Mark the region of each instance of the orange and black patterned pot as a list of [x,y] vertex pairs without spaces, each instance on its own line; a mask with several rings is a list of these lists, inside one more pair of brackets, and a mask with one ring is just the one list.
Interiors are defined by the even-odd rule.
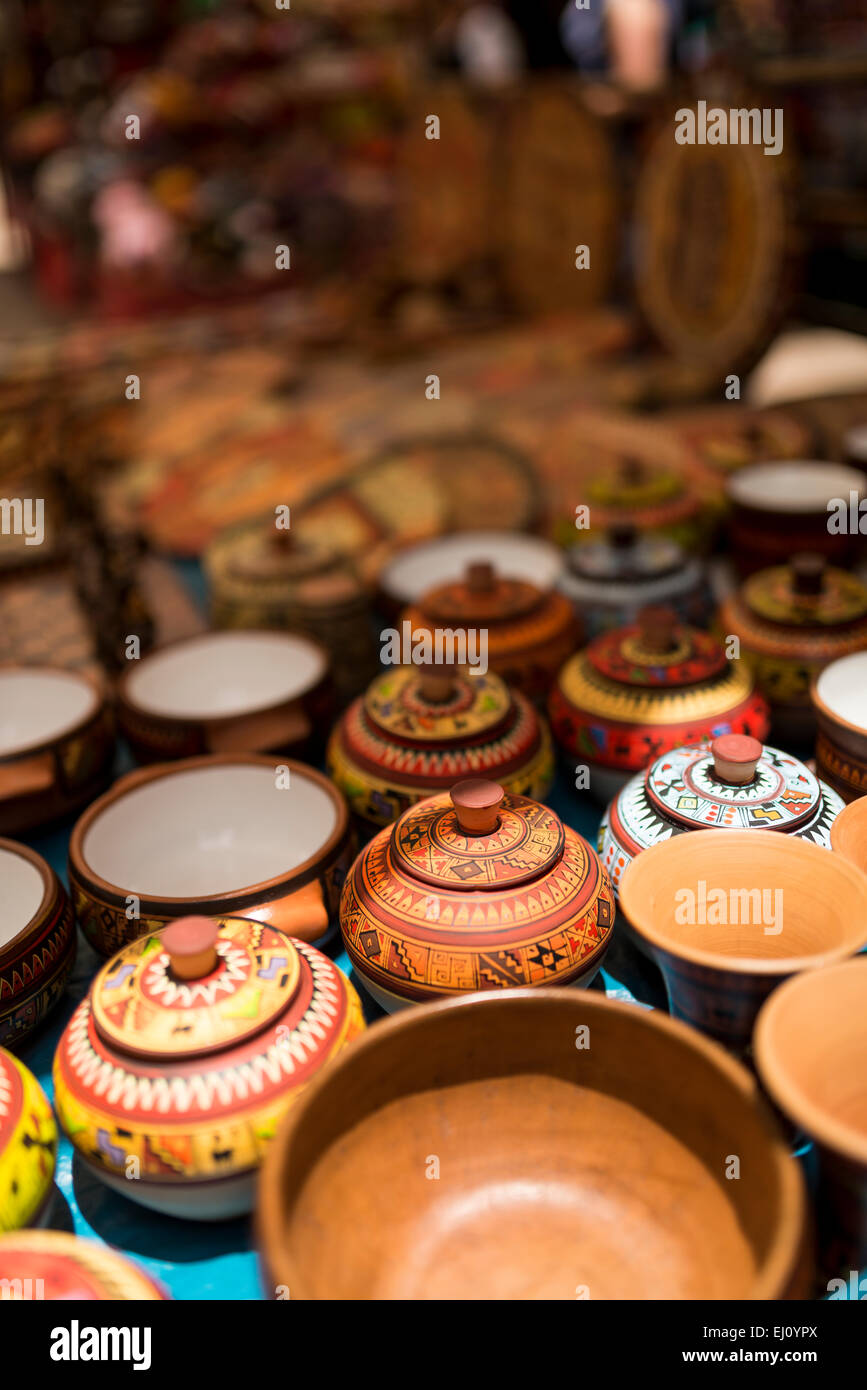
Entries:
[[38,1025],[60,999],[75,958],[76,936],[72,907],[66,892],[49,864],[32,850],[11,840],[0,839],[0,1029],[0,1046],[15,1048]]

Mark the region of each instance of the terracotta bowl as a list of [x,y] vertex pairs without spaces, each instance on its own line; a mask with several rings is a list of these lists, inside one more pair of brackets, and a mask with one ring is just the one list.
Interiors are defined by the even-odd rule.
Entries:
[[[247,916],[270,923],[304,941],[320,941],[336,922],[341,887],[355,848],[345,800],[326,778],[305,764],[227,753],[138,770],[122,778],[78,819],[70,839],[69,876],[78,923],[95,949],[105,956],[172,918],[194,914]],[[276,767],[288,768],[290,787],[277,786]]]
[[[259,1192],[258,1235],[267,1285],[294,1299],[770,1299],[791,1293],[803,1247],[805,1205],[800,1172],[747,1071],[713,1044],[665,1017],[598,996],[558,990],[519,990],[496,996],[476,995],[408,1011],[376,1025],[305,1091],[279,1130],[266,1159]],[[741,1157],[741,1180],[727,1181],[726,1164],[734,1153]]]
[[842,961],[867,945],[867,877],[841,857],[802,839],[773,832],[748,830],[716,835],[701,833],[677,836],[651,847],[633,860],[620,880],[619,899],[624,913],[646,944],[664,975],[671,1012],[736,1051],[747,1050],[758,1008],[773,988],[789,975]]
[[812,682],[810,693],[817,720],[816,762],[819,775],[839,792],[845,801],[852,801],[867,793],[867,651],[862,651],[841,658],[829,664]]
[[0,834],[20,835],[75,812],[100,792],[108,780],[114,749],[113,728],[103,693],[97,683],[78,673],[46,667],[0,666]]
[[302,634],[259,631],[218,631],[175,642],[129,664],[118,685],[118,715],[120,727],[141,763],[210,753],[280,751],[302,755],[315,749],[331,715],[329,656],[322,646]]
[[740,469],[729,481],[727,491],[731,506],[730,541],[739,570],[744,574],[769,566],[784,563],[797,551],[816,551],[844,567],[852,563],[857,554],[859,536],[829,531],[828,503],[833,499],[848,500],[851,492],[859,496],[867,495],[867,476],[858,469],[822,461],[801,460],[757,463]]
[[867,795],[848,804],[838,815],[832,823],[830,831],[831,848],[855,865],[863,872],[867,874]]
[[0,1046],[15,1047],[43,1019],[61,997],[75,958],[76,934],[72,908],[67,895],[55,873],[44,859],[29,848],[9,840],[0,839]]
[[818,1145],[822,1177],[820,1202],[831,1222],[822,1237],[829,1242],[824,1253],[831,1270],[862,1269],[867,1263],[867,959],[861,958],[791,979],[774,992],[761,1009],[755,1029],[754,1050],[756,1065],[767,1091],[786,1116]]

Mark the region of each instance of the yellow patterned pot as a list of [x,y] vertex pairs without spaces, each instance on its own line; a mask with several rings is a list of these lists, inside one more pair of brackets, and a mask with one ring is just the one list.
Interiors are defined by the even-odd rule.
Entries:
[[51,1195],[57,1148],[57,1129],[51,1106],[35,1078],[27,1068],[7,1051],[0,1047],[0,1231],[5,1232],[38,1223],[44,1214]]
[[149,1208],[190,1219],[215,1220],[250,1211],[256,1171],[276,1127],[305,1084],[364,1027],[358,995],[340,971],[320,951],[269,926],[241,918],[188,917],[126,946],[103,967],[60,1039],[54,1065],[55,1102],[60,1123],[82,1158],[104,1183]]

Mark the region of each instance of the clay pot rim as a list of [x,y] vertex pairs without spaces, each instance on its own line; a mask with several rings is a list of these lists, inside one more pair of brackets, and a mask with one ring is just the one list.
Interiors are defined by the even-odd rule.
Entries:
[[831,823],[829,832],[832,851],[841,855],[844,859],[860,868],[861,864],[849,855],[841,842],[850,826],[854,828],[861,827],[865,842],[863,862],[867,867],[867,795],[856,798],[844,806]]
[[818,692],[819,681],[828,669],[828,665],[832,665],[865,655],[863,649],[858,651],[842,654],[815,674],[811,680],[809,692],[811,702],[818,715],[822,717],[831,725],[850,731],[867,741],[867,725],[857,725],[839,715],[824,702]]
[[[216,628],[186,637],[177,638],[143,654],[138,661],[129,663],[116,682],[115,691],[120,709],[168,728],[187,728],[191,726],[219,730],[241,720],[272,715],[308,698],[331,678],[332,656],[322,643],[303,632],[291,630],[273,630],[266,628]],[[318,678],[297,692],[266,703],[252,704],[231,713],[198,712],[184,713],[169,713],[154,710],[138,702],[129,691],[129,684],[148,662],[183,647],[191,648],[197,644],[214,640],[241,641],[262,637],[278,641],[290,639],[310,647],[322,660],[322,671]]]
[[809,997],[813,991],[823,989],[834,979],[860,971],[867,983],[867,959],[856,957],[826,967],[818,972],[803,972],[781,983],[769,996],[758,1013],[753,1034],[753,1052],[762,1083],[778,1107],[816,1142],[867,1168],[867,1134],[839,1120],[805,1094],[775,1039],[775,1030],[780,1014],[794,997],[803,994]]
[[823,476],[835,475],[834,481],[841,486],[855,486],[862,497],[867,489],[867,475],[864,471],[847,464],[815,459],[777,459],[751,462],[727,479],[725,491],[728,499],[734,506],[763,517],[781,513],[787,515],[806,517],[827,516],[826,503],[811,502],[807,505],[797,505],[799,498],[797,494],[789,495],[789,506],[779,495],[771,499],[766,492],[760,500],[755,493],[751,496],[743,496],[743,482],[749,480],[748,474],[761,470],[766,477],[775,470],[785,468],[807,474],[821,472]]
[[0,850],[11,853],[29,862],[39,873],[43,882],[43,896],[35,913],[19,932],[0,947],[0,964],[19,955],[21,948],[47,917],[53,904],[66,893],[63,886],[48,862],[32,848],[17,841],[0,837]]
[[[514,532],[498,529],[491,531],[479,530],[458,532],[414,542],[398,547],[384,561],[378,577],[378,587],[390,603],[403,609],[410,606],[416,606],[420,598],[432,589],[460,579],[466,566],[464,560],[451,581],[447,578],[431,579],[413,593],[399,593],[394,587],[393,572],[401,563],[414,554],[441,548],[446,551],[451,543],[457,550],[466,539],[467,547],[490,545],[492,549],[494,545],[507,539],[515,546],[525,545],[528,552],[534,551],[541,561],[543,554],[552,565],[557,561],[557,569],[552,578],[542,584],[537,577],[531,578],[526,574],[516,574],[511,570],[512,577],[530,582],[543,591],[557,588],[565,564],[560,548],[543,537],[524,532]],[[502,561],[494,560],[499,570]],[[488,554],[481,559],[492,559]]]
[[751,1299],[759,1300],[780,1298],[787,1285],[801,1249],[807,1208],[803,1181],[797,1164],[792,1161],[787,1142],[750,1071],[717,1044],[689,1026],[661,1012],[588,992],[577,994],[558,988],[521,987],[507,989],[498,994],[473,993],[412,1008],[388,1016],[361,1034],[310,1081],[282,1121],[267,1150],[260,1174],[254,1218],[255,1239],[269,1278],[290,1288],[294,1297],[304,1298],[304,1282],[284,1238],[286,1212],[282,1197],[282,1175],[289,1160],[296,1134],[303,1130],[307,1110],[338,1070],[361,1063],[364,1054],[400,1035],[410,1038],[414,1029],[422,1026],[427,1018],[465,1008],[510,1010],[517,1004],[539,1010],[550,1008],[555,1002],[572,1006],[590,1020],[596,1014],[610,1012],[630,1019],[637,1027],[661,1030],[675,1044],[697,1052],[734,1087],[746,1104],[752,1104],[765,1130],[768,1143],[768,1164],[777,1173],[781,1215],[775,1228],[764,1264],[756,1273]]
[[83,672],[55,666],[11,663],[0,663],[0,677],[13,671],[34,675],[44,674],[59,675],[80,683],[88,688],[92,698],[90,707],[80,718],[46,739],[41,739],[6,753],[0,752],[0,766],[47,751],[53,750],[85,731],[103,715],[107,707],[107,693],[103,684],[95,677]]
[[[641,878],[653,861],[649,857],[671,855],[675,846],[680,853],[698,853],[701,848],[709,849],[713,846],[736,856],[739,848],[752,849],[761,844],[790,857],[814,859],[817,870],[831,862],[831,873],[838,873],[863,893],[867,908],[867,875],[841,856],[831,855],[828,850],[797,835],[765,830],[727,830],[709,841],[706,836],[680,835],[660,841],[635,855],[624,871],[618,887],[618,906],[635,931],[651,948],[654,955],[661,954],[726,974],[780,976],[836,964],[847,960],[867,944],[867,924],[857,941],[804,956],[757,957],[729,955],[673,940],[643,913],[642,905],[646,900]],[[825,857],[815,861],[816,855]]]
[[[351,833],[349,808],[344,796],[331,780],[316,769],[298,760],[281,757],[280,765],[313,782],[330,797],[335,809],[336,823],[332,833],[316,853],[289,871],[267,880],[217,894],[167,898],[143,893],[136,894],[143,908],[146,903],[149,911],[141,914],[159,916],[165,908],[170,916],[178,915],[177,907],[185,907],[208,914],[206,910],[210,904],[217,916],[235,916],[235,910],[260,899],[269,901],[291,885],[299,889],[335,859]],[[70,836],[68,855],[70,876],[86,891],[94,890],[114,904],[122,904],[129,894],[124,887],[105,880],[90,868],[83,854],[83,842],[93,822],[110,806],[130,792],[147,783],[202,768],[241,765],[275,768],[274,757],[254,754],[234,753],[230,754],[208,754],[138,768],[118,778],[108,790],[90,804],[76,821]]]

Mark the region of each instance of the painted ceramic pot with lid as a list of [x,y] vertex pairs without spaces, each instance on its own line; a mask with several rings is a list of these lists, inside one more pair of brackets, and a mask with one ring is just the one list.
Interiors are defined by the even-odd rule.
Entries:
[[809,740],[815,731],[815,716],[809,697],[810,681],[832,660],[867,647],[867,587],[856,575],[827,565],[821,555],[795,555],[790,564],[757,572],[745,581],[739,593],[729,596],[721,606],[718,623],[723,633],[740,638],[741,653],[755,669],[757,683],[771,705],[772,728],[781,740]]
[[504,793],[502,786],[484,779],[469,779],[410,808],[393,827],[382,830],[357,858],[343,888],[340,921],[347,952],[367,989],[386,1010],[479,990],[498,990],[524,985],[588,985],[597,973],[608,948],[614,917],[614,893],[593,849],[548,808],[528,798]]
[[745,661],[728,660],[725,651],[711,636],[679,623],[670,609],[650,607],[642,611],[637,625],[613,630],[594,639],[584,651],[574,654],[561,670],[548,703],[553,734],[567,757],[589,770],[589,791],[598,799],[609,800],[635,772],[643,769],[663,751],[726,733],[746,734],[763,740],[768,730],[768,708]]
[[0,1280],[8,1297],[15,1301],[60,1301],[77,1303],[95,1301],[164,1301],[169,1297],[159,1284],[134,1263],[109,1247],[90,1240],[83,1240],[63,1230],[18,1232],[0,1237]]
[[500,573],[531,584],[544,592],[556,588],[563,569],[563,554],[559,547],[537,536],[507,531],[466,531],[434,538],[400,549],[383,566],[377,582],[377,606],[392,619],[407,605],[417,603],[427,591],[447,583],[457,583],[464,577],[468,564],[488,562]]
[[0,834],[20,835],[74,813],[101,791],[110,777],[114,748],[114,732],[104,693],[95,681],[79,673],[46,667],[0,666]]
[[810,692],[817,723],[816,758],[817,772],[848,802],[867,794],[867,651],[861,651],[840,658],[828,665],[812,682]]
[[629,525],[642,535],[668,538],[688,550],[695,550],[703,538],[705,529],[701,499],[678,468],[627,454],[612,459],[612,467],[606,471],[597,471],[590,479],[581,497],[589,509],[590,526],[574,526],[568,539],[573,544],[594,544],[596,534]]
[[662,604],[670,606],[682,621],[697,626],[706,626],[713,613],[713,598],[703,565],[697,557],[687,555],[677,542],[661,534],[641,535],[630,522],[612,526],[605,539],[574,546],[568,556],[568,565],[560,582],[560,589],[571,599],[588,639],[612,628],[634,623],[643,607]]
[[137,770],[120,779],[78,819],[69,842],[69,878],[77,920],[91,945],[103,956],[174,918],[201,912],[252,917],[306,940],[321,940],[336,923],[340,891],[355,850],[346,800],[327,778],[307,765],[245,755],[217,755]]
[[398,667],[376,678],[366,694],[351,705],[334,730],[328,749],[328,770],[365,831],[373,834],[419,800],[452,785],[454,781],[476,776],[494,777],[511,793],[544,799],[553,779],[553,753],[547,726],[528,699],[491,672],[476,676],[456,667]]
[[530,698],[544,698],[560,665],[575,645],[577,627],[571,604],[560,592],[539,590],[532,582],[500,576],[489,561],[471,562],[462,579],[427,591],[416,605],[410,606],[402,616],[412,634],[472,630],[486,635],[488,667]]
[[328,725],[333,707],[328,656],[320,644],[299,633],[238,631],[207,633],[172,643],[128,664],[118,686],[118,716],[120,728],[141,763],[213,753],[256,752],[310,753],[323,743],[322,730]]
[[40,1224],[50,1204],[57,1151],[57,1129],[51,1105],[32,1073],[8,1051],[0,1047],[0,1232],[14,1231],[21,1227]]
[[187,917],[126,946],[103,967],[60,1038],[54,1065],[55,1102],[60,1123],[86,1164],[108,1186],[146,1207],[191,1219],[224,1219],[250,1210],[255,1173],[278,1124],[306,1083],[364,1027],[358,996],[340,971],[317,949],[270,926],[244,918]]
[[57,876],[44,859],[29,848],[10,840],[0,839],[0,1046],[16,1046],[43,1019],[61,997],[75,958],[76,940],[74,917],[69,899]]

